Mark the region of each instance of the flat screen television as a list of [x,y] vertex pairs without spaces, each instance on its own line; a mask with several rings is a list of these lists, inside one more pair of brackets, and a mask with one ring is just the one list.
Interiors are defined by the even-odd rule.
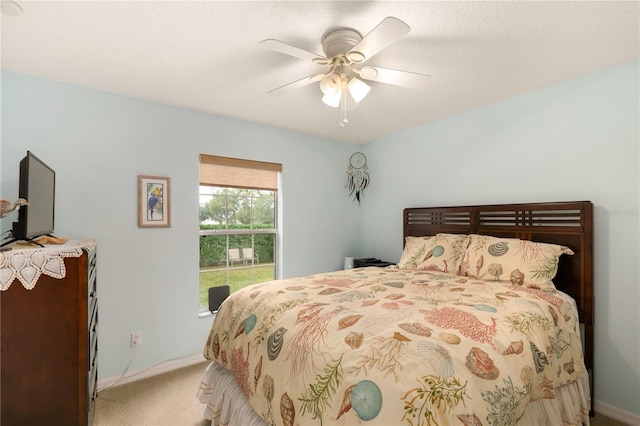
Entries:
[[27,200],[28,205],[22,206],[18,212],[18,220],[13,223],[12,234],[12,241],[23,240],[29,241],[41,236],[53,234],[54,228],[55,190],[55,171],[31,152],[27,150],[27,155],[20,161],[19,176],[19,197]]

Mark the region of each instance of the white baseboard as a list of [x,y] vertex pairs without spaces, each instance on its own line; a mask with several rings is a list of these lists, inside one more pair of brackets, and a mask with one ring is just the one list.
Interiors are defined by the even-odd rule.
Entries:
[[640,425],[640,416],[634,414],[621,409],[606,403],[594,399],[594,411],[598,413],[606,416],[618,421],[622,422],[626,424],[635,426]]
[[127,374],[121,377],[112,378],[99,380],[97,384],[98,392],[106,388],[132,382],[150,377],[177,369],[190,366],[202,362],[206,361],[206,360],[201,353],[185,357],[168,360],[155,365],[143,370]]

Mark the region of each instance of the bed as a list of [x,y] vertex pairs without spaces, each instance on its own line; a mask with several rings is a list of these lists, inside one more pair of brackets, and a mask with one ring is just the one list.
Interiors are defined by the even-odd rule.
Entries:
[[223,302],[212,325],[203,353],[210,362],[197,392],[207,417],[215,425],[390,425],[589,424],[592,392],[593,344],[593,204],[587,201],[446,207],[408,208],[403,211],[403,250],[397,265],[346,270],[256,284],[235,293]]

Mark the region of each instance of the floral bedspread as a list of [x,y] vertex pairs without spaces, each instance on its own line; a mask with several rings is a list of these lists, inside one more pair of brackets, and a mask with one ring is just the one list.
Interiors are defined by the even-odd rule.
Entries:
[[350,425],[363,423],[379,425],[414,425],[457,424],[464,425],[515,424],[531,401],[554,398],[557,387],[574,381],[585,374],[575,303],[561,292],[549,292],[434,272],[371,267],[321,274],[254,285],[235,293],[223,303],[215,319],[204,349],[204,356],[230,370],[255,411],[269,425]]

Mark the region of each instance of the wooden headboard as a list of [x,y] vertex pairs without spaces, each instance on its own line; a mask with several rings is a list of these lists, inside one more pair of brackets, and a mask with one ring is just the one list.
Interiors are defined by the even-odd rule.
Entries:
[[577,202],[560,202],[444,207],[408,208],[404,209],[403,238],[409,236],[430,236],[438,233],[479,234],[510,238],[517,238],[563,245],[575,251],[573,256],[563,255],[560,260],[557,274],[553,281],[556,287],[574,298],[577,304],[583,331],[585,364],[593,381],[593,326],[594,322],[593,279],[593,204],[587,200]]

